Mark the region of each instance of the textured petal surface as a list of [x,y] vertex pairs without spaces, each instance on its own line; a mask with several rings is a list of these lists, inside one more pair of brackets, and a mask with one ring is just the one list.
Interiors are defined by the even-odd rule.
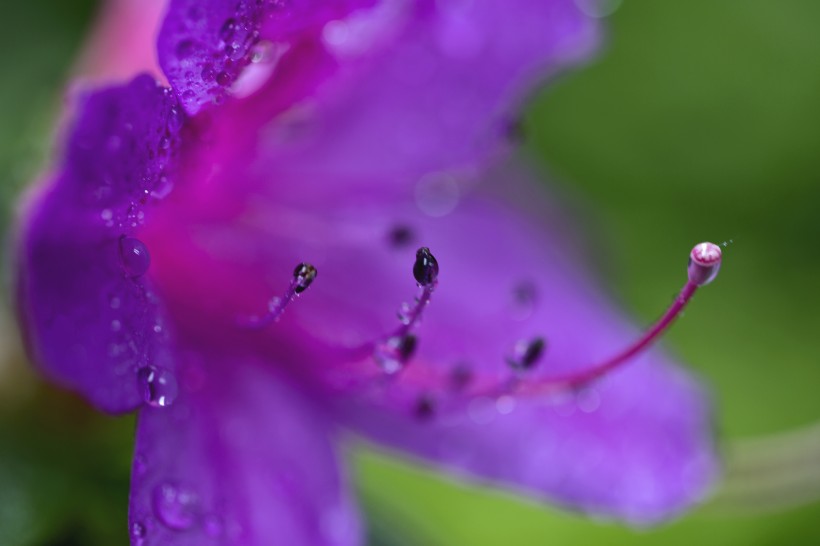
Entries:
[[[209,354],[204,358],[192,353],[177,355],[182,362],[180,380],[182,393],[176,403],[165,409],[144,408],[139,417],[130,509],[132,544],[136,546],[197,546],[220,545],[266,546],[276,544],[291,546],[353,546],[361,543],[356,510],[340,472],[331,442],[333,431],[315,403],[304,398],[297,389],[276,379],[267,368],[236,354]],[[219,370],[219,374],[204,374],[204,370]]]
[[66,141],[64,156],[53,179],[33,195],[19,242],[18,305],[28,343],[35,359],[53,379],[84,394],[99,407],[110,412],[131,409],[141,402],[135,377],[135,369],[148,364],[171,367],[164,349],[163,319],[152,288],[142,275],[151,262],[140,242],[129,237],[144,220],[147,202],[168,183],[182,117],[174,99],[149,77],[143,75],[127,85],[95,92],[82,99],[77,117]]
[[196,113],[206,104],[221,100],[254,56],[254,47],[261,40],[282,45],[295,43],[304,37],[314,37],[325,22],[344,16],[352,10],[372,5],[375,0],[333,0],[327,1],[305,0],[172,0],[158,40],[159,62],[173,88],[179,93],[185,109],[191,113]]

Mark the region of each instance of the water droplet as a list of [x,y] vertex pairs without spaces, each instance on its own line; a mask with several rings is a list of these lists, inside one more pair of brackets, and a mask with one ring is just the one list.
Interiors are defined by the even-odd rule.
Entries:
[[412,335],[405,335],[403,336],[392,336],[385,341],[378,344],[374,352],[374,358],[386,374],[393,374],[401,370],[412,357],[415,352],[417,345],[417,338]]
[[271,60],[273,56],[274,44],[269,41],[264,40],[259,42],[252,48],[250,62],[257,64]]
[[543,338],[539,337],[532,340],[522,340],[517,343],[515,349],[515,355],[508,359],[508,364],[513,368],[517,370],[524,371],[532,369],[540,360],[546,348],[546,342]]
[[412,309],[410,305],[406,302],[402,304],[397,316],[400,322],[404,325],[409,325],[411,322],[411,313]]
[[428,286],[436,282],[439,271],[439,266],[436,259],[427,247],[420,247],[417,252],[413,268],[413,276],[420,286]]
[[300,294],[306,290],[312,283],[316,277],[317,273],[317,269],[309,263],[300,263],[294,270],[294,281],[295,285],[294,290],[296,294]]
[[220,30],[220,38],[226,45],[232,42],[236,28],[236,21],[232,18],[228,18],[223,24]]
[[167,176],[161,176],[157,182],[154,188],[150,191],[150,195],[152,198],[160,200],[166,198],[170,194],[173,189],[174,185]]
[[222,85],[220,86],[226,87],[230,85],[232,80],[230,75],[226,71],[222,71],[217,74],[216,79],[217,84]]
[[496,400],[495,405],[496,409],[500,415],[505,415],[509,414],[515,409],[516,403],[515,398],[509,395],[502,395]]
[[424,213],[432,217],[443,217],[453,212],[459,203],[460,193],[458,184],[455,178],[449,173],[430,173],[421,178],[415,186],[415,199],[417,207]]
[[137,373],[138,383],[144,402],[149,405],[157,408],[170,406],[176,399],[178,392],[178,385],[175,377],[170,371],[157,368],[153,366],[146,366],[139,369]]
[[136,539],[140,539],[145,537],[146,533],[146,528],[142,523],[138,522],[134,522],[131,526],[131,536]]
[[150,256],[147,248],[143,242],[138,239],[131,237],[123,236],[120,240],[119,247],[122,264],[126,274],[132,277],[138,277],[144,274],[148,270],[150,263]]
[[155,514],[162,523],[171,529],[178,530],[186,530],[193,526],[197,518],[198,498],[191,490],[169,483],[159,484],[154,490],[153,499],[153,506]]
[[200,75],[204,82],[210,82],[214,81],[215,77],[216,76],[212,66],[206,65],[202,70]]
[[101,211],[100,215],[101,219],[107,222],[113,219],[113,211],[110,209],[106,208]]
[[588,387],[579,392],[576,397],[576,402],[580,410],[585,413],[592,413],[598,410],[601,404],[601,397],[597,389],[592,387]]

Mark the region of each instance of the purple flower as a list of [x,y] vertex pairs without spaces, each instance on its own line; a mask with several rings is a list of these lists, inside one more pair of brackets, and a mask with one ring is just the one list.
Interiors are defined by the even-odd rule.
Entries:
[[505,161],[510,121],[528,83],[588,54],[598,39],[595,25],[569,0],[418,1],[402,0],[171,0],[159,37],[159,59],[170,88],[146,75],[82,96],[56,172],[30,201],[19,241],[18,300],[31,355],[49,376],[110,414],[139,410],[130,506],[131,544],[360,544],[360,524],[336,447],[345,430],[458,474],[491,482],[573,508],[644,524],[672,515],[704,497],[717,471],[708,404],[700,387],[658,350],[641,352],[720,265],[717,247],[696,246],[686,288],[661,323],[627,351],[605,360],[636,332],[590,282],[561,233],[566,227],[524,170]]

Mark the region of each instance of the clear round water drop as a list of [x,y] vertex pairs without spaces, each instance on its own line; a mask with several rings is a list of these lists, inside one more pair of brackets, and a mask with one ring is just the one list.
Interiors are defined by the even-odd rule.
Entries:
[[150,265],[150,256],[146,245],[138,239],[125,236],[120,239],[119,248],[122,265],[126,274],[131,277],[138,277],[143,275],[148,269]]
[[176,378],[170,371],[157,368],[153,366],[146,366],[138,370],[137,377],[139,388],[142,396],[145,403],[153,407],[160,408],[170,406],[175,400],[178,394],[178,386]]
[[190,528],[196,523],[198,516],[198,496],[188,488],[167,482],[159,485],[153,491],[153,506],[155,514],[160,521],[167,527],[174,530],[186,530]]

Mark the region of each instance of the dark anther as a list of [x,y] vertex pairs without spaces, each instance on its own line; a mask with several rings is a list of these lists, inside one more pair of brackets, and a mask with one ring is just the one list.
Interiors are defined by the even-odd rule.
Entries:
[[317,271],[315,267],[307,263],[301,263],[295,267],[294,274],[295,286],[294,290],[296,294],[300,294],[306,290],[311,284],[317,275]]
[[546,342],[543,338],[539,337],[527,342],[521,342],[516,346],[516,356],[508,361],[513,368],[524,371],[532,369],[540,360],[546,348]]
[[414,410],[414,413],[417,418],[422,421],[428,421],[434,416],[436,407],[434,398],[428,393],[424,393],[417,399]]
[[450,382],[453,389],[458,390],[462,390],[467,387],[472,380],[474,374],[468,364],[464,363],[460,363],[453,367],[450,373]]
[[436,281],[439,271],[439,267],[436,259],[427,247],[422,247],[417,250],[415,262],[413,268],[413,276],[420,286],[425,287],[429,286]]
[[533,303],[536,298],[536,287],[531,281],[523,281],[515,286],[513,289],[513,296],[516,303],[520,305],[528,305]]
[[395,346],[397,358],[402,362],[406,362],[410,360],[415,352],[417,345],[417,337],[413,335],[405,335],[397,340],[396,346]]
[[394,247],[401,248],[406,246],[414,240],[414,233],[409,227],[402,225],[398,225],[393,227],[389,233],[389,241]]

